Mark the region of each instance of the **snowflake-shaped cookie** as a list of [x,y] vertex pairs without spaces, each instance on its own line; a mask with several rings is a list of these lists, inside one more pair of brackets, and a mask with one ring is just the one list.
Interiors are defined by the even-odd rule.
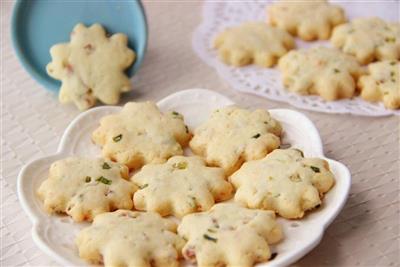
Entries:
[[174,267],[179,267],[179,259],[181,256],[181,250],[185,241],[176,234],[176,225],[172,220],[162,218],[159,214],[151,212],[137,212],[125,210],[119,210],[114,212],[101,214],[96,216],[91,226],[82,230],[78,235],[76,239],[80,257],[94,264],[100,264],[104,263],[105,266],[129,266],[134,267],[145,266],[162,267],[167,266]]
[[254,63],[263,67],[269,67],[275,64],[278,58],[282,56],[295,46],[294,40],[290,34],[283,30],[269,26],[265,23],[261,22],[248,22],[238,26],[226,29],[217,36],[214,41],[214,48],[218,49],[218,53],[220,58],[224,63],[235,66],[242,66]]
[[372,18],[360,18],[339,26],[334,29],[331,39],[331,43],[336,47],[340,48],[346,53],[354,55],[363,65],[375,60],[395,60],[400,59],[400,23],[388,23],[379,18],[374,17]]
[[135,193],[134,200],[135,208],[139,210],[155,211],[164,216],[171,215],[182,217],[189,213],[208,210],[213,206],[216,201],[222,201],[231,197],[232,187],[230,183],[225,180],[223,168],[207,167],[204,161],[199,157],[194,157],[174,156],[163,164],[153,164],[145,165],[142,170],[133,176],[131,180],[141,189]]
[[396,109],[400,108],[400,81],[399,77],[400,73],[400,61],[391,61],[387,60],[387,61],[378,62],[368,65],[368,74],[359,78],[358,86],[361,91],[361,97],[366,100],[374,102],[379,101],[383,101],[385,107],[392,109]]
[[343,53],[337,49],[324,47],[316,47],[308,49],[293,50],[279,60],[279,68],[282,73],[283,84],[288,90],[302,95],[313,94],[317,94],[327,101],[331,101],[343,98],[350,98],[354,95],[356,87],[356,82],[358,78],[363,72],[362,68],[354,57]]
[[129,91],[131,86],[129,79],[124,73],[124,70],[132,64],[135,58],[135,53],[127,47],[128,40],[126,35],[120,33],[107,37],[106,33],[103,27],[98,24],[94,24],[88,28],[81,24],[77,24],[72,31],[70,43],[63,43],[55,45],[50,49],[52,60],[47,66],[47,73],[52,77],[56,79],[61,80],[62,84],[59,94],[59,99],[61,103],[66,103],[73,102],[81,110],[87,109],[95,105],[97,99],[106,104],[118,104],[120,93]]
[[186,146],[191,136],[187,127],[184,123],[182,115],[174,111],[165,114],[161,113],[157,106],[151,102],[146,102],[138,103],[130,102],[125,105],[120,113],[115,114],[103,117],[100,122],[100,127],[93,132],[92,138],[95,143],[102,146],[103,156],[126,165],[132,169],[138,168],[147,163],[160,163],[165,162],[171,156],[183,154],[182,146]]
[[280,143],[280,137],[282,129],[280,123],[271,117],[268,111],[259,109],[254,111],[239,108],[234,106],[217,109],[211,115],[209,119],[195,130],[193,138],[190,142],[190,146],[194,153],[203,156],[209,165],[222,167],[228,176],[240,167],[243,162],[262,158],[271,151],[279,147]]
[[119,209],[131,209],[133,206],[133,195],[137,188],[134,184],[126,180],[129,176],[128,168],[120,164],[101,159],[92,159],[77,157],[70,157],[53,163],[50,168],[48,177],[40,186],[37,192],[38,196],[43,200],[45,210],[50,213],[65,213],[71,216],[77,222],[86,220],[90,221],[98,214]]
[[280,225],[276,224],[274,212],[268,211],[247,209],[235,203],[221,203],[216,205],[209,211],[200,213],[196,213],[185,216],[178,228],[178,234],[188,241],[182,251],[184,257],[191,262],[197,262],[197,266],[207,266],[211,267],[224,266],[242,266],[240,267],[252,266],[258,262],[267,261],[272,256],[268,245],[276,243],[282,239],[282,233]]
[[313,208],[321,204],[321,199],[326,192],[334,185],[334,177],[329,169],[329,165],[325,160],[316,158],[304,158],[301,151],[294,149],[289,149],[285,150],[277,149],[268,155],[263,159],[246,163],[236,172],[232,175],[229,179],[236,188],[235,200],[245,204],[250,208],[256,208],[269,210],[273,210],[283,217],[291,219],[300,218],[304,216],[304,212]]
[[297,36],[304,40],[309,41],[317,39],[321,39],[325,40],[329,38],[334,27],[346,21],[343,9],[339,6],[330,4],[323,0],[304,1],[280,0],[267,7],[267,10],[269,21],[272,25],[285,30],[292,34]]

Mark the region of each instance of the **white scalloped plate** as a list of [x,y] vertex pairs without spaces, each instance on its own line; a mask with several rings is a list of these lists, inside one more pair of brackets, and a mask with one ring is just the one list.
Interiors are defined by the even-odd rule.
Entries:
[[[39,185],[46,177],[49,166],[56,160],[72,155],[99,156],[101,151],[90,140],[91,133],[98,125],[99,119],[105,115],[119,111],[121,107],[104,106],[92,109],[81,114],[70,123],[63,136],[56,154],[36,160],[26,165],[21,171],[18,178],[18,195],[23,208],[33,223],[32,234],[34,242],[46,253],[63,265],[68,266],[83,266],[88,265],[79,258],[74,242],[75,235],[79,230],[88,225],[87,223],[74,224],[68,216],[50,216],[44,212],[35,192]],[[305,116],[298,112],[285,109],[274,109],[270,111],[271,115],[282,123],[284,131],[283,143],[291,145],[304,151],[305,156],[312,156],[326,158],[336,178],[336,183],[334,187],[326,196],[322,206],[299,221],[291,221],[279,218],[279,222],[284,226],[285,240],[272,248],[279,254],[274,260],[256,266],[285,266],[294,262],[306,254],[319,243],[327,226],[332,222],[342,208],[347,198],[351,183],[351,177],[347,168],[341,163],[324,157],[320,137],[313,123]],[[234,104],[231,100],[212,91],[201,89],[191,89],[173,94],[157,103],[161,110],[175,110],[183,114],[186,122],[191,129],[207,118],[212,110],[224,106]]]

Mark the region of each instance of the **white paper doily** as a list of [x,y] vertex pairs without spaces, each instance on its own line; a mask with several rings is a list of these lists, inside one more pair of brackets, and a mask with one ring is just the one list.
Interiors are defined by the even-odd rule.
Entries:
[[[286,91],[282,85],[279,71],[274,68],[263,68],[253,65],[237,68],[228,66],[219,61],[216,52],[212,47],[212,42],[215,36],[221,31],[227,27],[239,24],[244,21],[266,21],[267,17],[266,12],[266,6],[272,3],[272,0],[260,1],[255,0],[239,1],[231,1],[217,2],[208,0],[204,2],[203,11],[203,21],[194,32],[192,42],[193,48],[202,60],[217,70],[220,76],[229,83],[232,88],[239,91],[255,94],[270,99],[289,103],[296,107],[309,110],[331,113],[347,113],[366,116],[385,116],[395,114],[400,116],[400,110],[396,111],[385,109],[382,103],[376,104],[364,101],[359,97],[331,102],[327,102],[318,96],[302,96]],[[395,1],[331,1],[342,6],[345,10],[347,18],[350,19],[357,17],[377,16],[390,21],[399,21],[399,2]],[[297,47],[306,47],[318,45],[330,45],[328,41],[309,42],[309,43],[296,39]]]

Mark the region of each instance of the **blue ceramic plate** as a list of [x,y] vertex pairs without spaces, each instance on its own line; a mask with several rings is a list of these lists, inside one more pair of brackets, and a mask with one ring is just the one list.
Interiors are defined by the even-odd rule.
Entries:
[[137,55],[136,61],[131,68],[127,70],[127,74],[131,77],[138,69],[143,59],[145,53],[147,41],[147,26],[144,10],[140,1],[112,0],[100,0],[96,1],[86,0],[73,1],[57,0],[48,1],[36,0],[17,0],[14,7],[12,19],[12,27],[11,31],[13,44],[17,55],[22,64],[29,73],[40,83],[46,88],[57,92],[60,86],[60,82],[51,78],[46,72],[46,66],[51,60],[49,52],[51,46],[58,43],[65,42],[69,42],[70,33],[75,25],[80,22],[88,25],[99,23],[105,27],[108,33],[114,34],[118,32],[126,34],[129,40],[129,47],[133,49]]

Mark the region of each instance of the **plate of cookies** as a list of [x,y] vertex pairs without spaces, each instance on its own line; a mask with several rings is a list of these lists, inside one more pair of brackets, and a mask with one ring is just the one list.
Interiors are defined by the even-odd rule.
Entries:
[[24,167],[18,176],[18,194],[21,203],[33,224],[32,233],[35,243],[46,253],[65,266],[85,266],[89,264],[114,266],[286,266],[301,258],[319,243],[325,230],[338,214],[346,202],[351,183],[351,175],[345,165],[324,156],[321,139],[313,123],[301,113],[285,109],[260,109],[252,110],[241,108],[223,95],[204,89],[191,89],[175,93],[158,102],[129,102],[124,107],[108,106],[94,108],[82,113],[68,126],[61,140],[56,154],[35,160]]
[[366,116],[383,116],[395,114],[400,115],[400,101],[400,25],[398,21],[399,1],[372,2],[352,2],[319,0],[313,1],[270,0],[266,1],[253,0],[240,3],[236,2],[225,2],[205,1],[203,9],[203,20],[193,34],[192,45],[194,50],[200,58],[216,70],[221,77],[229,83],[232,88],[238,91],[253,94],[277,101],[286,102],[299,108],[328,113],[347,113]]

